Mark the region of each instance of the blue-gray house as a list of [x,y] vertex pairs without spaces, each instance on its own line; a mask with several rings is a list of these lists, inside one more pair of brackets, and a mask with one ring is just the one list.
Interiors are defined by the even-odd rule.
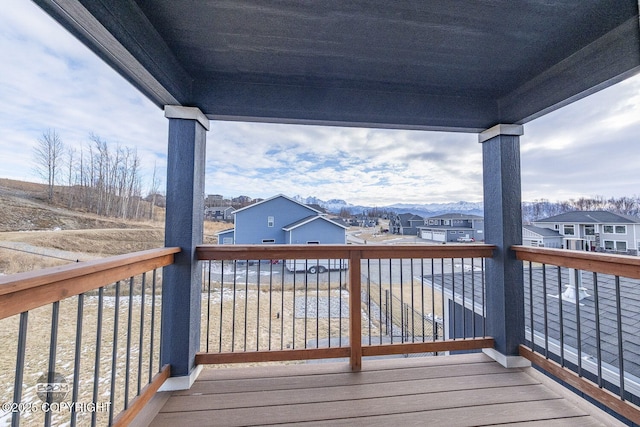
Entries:
[[346,244],[346,227],[328,218],[320,211],[283,195],[278,195],[234,211],[234,228],[217,233],[220,244]]

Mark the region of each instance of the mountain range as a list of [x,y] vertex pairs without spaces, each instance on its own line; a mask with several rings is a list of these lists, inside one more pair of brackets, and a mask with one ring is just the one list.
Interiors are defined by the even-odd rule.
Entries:
[[294,199],[306,204],[316,204],[332,213],[340,213],[343,209],[347,209],[351,214],[359,214],[375,209],[388,211],[392,211],[399,214],[404,213],[410,213],[426,217],[439,215],[447,213],[459,213],[483,216],[483,203],[479,202],[468,202],[462,201],[451,203],[439,203],[411,204],[401,203],[385,206],[370,206],[354,205],[340,199],[333,199],[325,201],[314,197],[307,197],[295,196]]

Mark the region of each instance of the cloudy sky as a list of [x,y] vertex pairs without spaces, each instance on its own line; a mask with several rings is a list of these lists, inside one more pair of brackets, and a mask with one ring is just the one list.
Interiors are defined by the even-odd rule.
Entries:
[[[481,147],[475,134],[280,125],[213,121],[208,137],[206,192],[233,196],[268,197],[277,193],[318,197],[322,199],[340,198],[352,203],[382,206],[394,203],[433,203],[463,200],[473,202],[482,200],[482,170]],[[146,180],[145,188],[149,188],[154,164],[164,176],[166,164],[167,121],[160,110],[28,0],[4,0],[0,15],[0,49],[4,59],[0,64],[0,98],[3,104],[0,119],[0,178],[39,181],[34,169],[33,150],[37,140],[46,129],[55,129],[67,147],[87,147],[90,133],[96,134],[113,146],[135,147],[142,161]],[[523,200],[546,198],[552,201],[598,195],[612,197],[640,195],[638,161],[640,157],[640,75],[525,125],[525,135],[521,138]]]

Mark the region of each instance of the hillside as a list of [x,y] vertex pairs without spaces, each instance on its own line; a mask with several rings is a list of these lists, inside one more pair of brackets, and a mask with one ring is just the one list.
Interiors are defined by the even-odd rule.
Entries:
[[[0,179],[0,274],[7,274],[64,264],[75,261],[120,254],[164,246],[164,220],[152,221],[128,221],[102,217],[86,212],[70,210],[58,204],[49,205],[46,201],[45,185],[5,179]],[[215,231],[230,227],[227,223],[205,222],[205,243],[215,243]],[[164,214],[164,209],[158,208],[159,213]]]

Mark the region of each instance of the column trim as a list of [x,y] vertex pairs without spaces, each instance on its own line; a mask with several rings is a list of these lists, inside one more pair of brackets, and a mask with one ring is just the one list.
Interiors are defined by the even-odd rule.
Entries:
[[516,136],[520,136],[524,134],[524,130],[523,125],[509,124],[498,124],[478,134],[479,139],[478,142],[482,143],[497,136],[504,135]]
[[177,105],[165,105],[164,110],[166,118],[171,119],[189,119],[198,121],[208,132],[210,129],[210,121],[206,116],[199,108],[195,107],[189,107]]

